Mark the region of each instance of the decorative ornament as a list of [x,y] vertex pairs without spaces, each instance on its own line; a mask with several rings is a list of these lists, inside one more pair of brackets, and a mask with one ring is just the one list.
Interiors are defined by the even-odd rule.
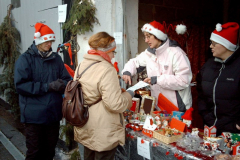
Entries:
[[171,153],[168,151],[164,154],[169,155]]
[[187,126],[188,127],[190,127],[192,123],[192,114],[193,108],[192,107],[188,109],[182,117],[183,121]]
[[77,21],[76,19],[73,23],[73,25],[77,25]]

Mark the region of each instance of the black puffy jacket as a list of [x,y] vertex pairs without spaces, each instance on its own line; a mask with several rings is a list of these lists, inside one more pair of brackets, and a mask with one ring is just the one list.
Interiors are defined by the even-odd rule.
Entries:
[[239,49],[233,53],[225,62],[217,58],[211,58],[205,63],[200,71],[197,76],[198,101],[198,108],[199,112],[203,118],[205,124],[209,126],[209,127],[215,125],[217,129],[217,135],[219,135],[223,132],[240,133],[240,130],[237,130],[236,125],[237,123],[240,127],[240,51]]
[[16,89],[19,94],[19,102],[21,114],[21,122],[26,123],[43,124],[47,124],[59,121],[62,119],[62,93],[58,92],[52,92],[48,91],[48,85],[49,83],[58,79],[62,79],[66,85],[71,78],[65,67],[63,62],[60,56],[54,51],[50,56],[46,58],[42,58],[39,53],[34,43],[28,48],[28,50],[20,56],[15,65],[14,80],[15,85]]

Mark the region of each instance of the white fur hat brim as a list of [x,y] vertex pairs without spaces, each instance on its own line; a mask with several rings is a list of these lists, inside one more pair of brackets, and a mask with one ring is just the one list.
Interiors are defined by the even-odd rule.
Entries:
[[35,39],[34,38],[35,41],[35,45],[38,45],[48,41],[55,41],[55,34],[48,34],[46,35],[45,35],[41,37],[37,38],[36,36]]
[[235,45],[226,39],[214,33],[212,33],[210,39],[211,40],[222,45],[228,49],[228,50],[232,51],[236,51],[236,45]]

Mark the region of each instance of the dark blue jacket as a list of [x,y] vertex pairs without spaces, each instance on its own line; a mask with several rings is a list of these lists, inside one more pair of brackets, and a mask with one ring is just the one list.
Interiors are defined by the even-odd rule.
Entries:
[[209,59],[204,65],[197,76],[198,101],[198,108],[199,112],[202,116],[205,124],[209,126],[215,125],[217,129],[217,135],[219,135],[223,132],[240,133],[240,130],[237,130],[236,125],[237,123],[240,127],[240,49],[236,50],[225,62],[220,60],[221,59],[213,58]]
[[62,93],[58,92],[48,92],[48,85],[49,83],[58,79],[62,79],[66,85],[71,78],[65,67],[63,62],[60,56],[54,51],[50,56],[46,58],[42,58],[39,54],[37,49],[34,43],[33,43],[26,52],[21,55],[15,64],[14,82],[16,89],[19,94],[19,102],[21,114],[21,122],[25,123],[44,124],[51,124],[49,123],[60,121],[62,117]]

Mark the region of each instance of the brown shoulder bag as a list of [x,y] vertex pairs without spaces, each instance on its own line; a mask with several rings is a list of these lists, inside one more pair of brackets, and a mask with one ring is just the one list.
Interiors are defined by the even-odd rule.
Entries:
[[76,79],[77,80],[73,80],[69,81],[65,89],[64,96],[63,100],[62,107],[63,118],[65,118],[67,122],[74,126],[81,127],[82,127],[87,123],[89,116],[88,109],[90,106],[91,105],[84,106],[84,99],[82,89],[79,80],[81,77],[86,71],[88,69],[93,65],[99,62],[94,62],[89,66],[79,75],[78,76],[78,71],[80,67],[79,65],[78,69],[76,73],[77,74]]

